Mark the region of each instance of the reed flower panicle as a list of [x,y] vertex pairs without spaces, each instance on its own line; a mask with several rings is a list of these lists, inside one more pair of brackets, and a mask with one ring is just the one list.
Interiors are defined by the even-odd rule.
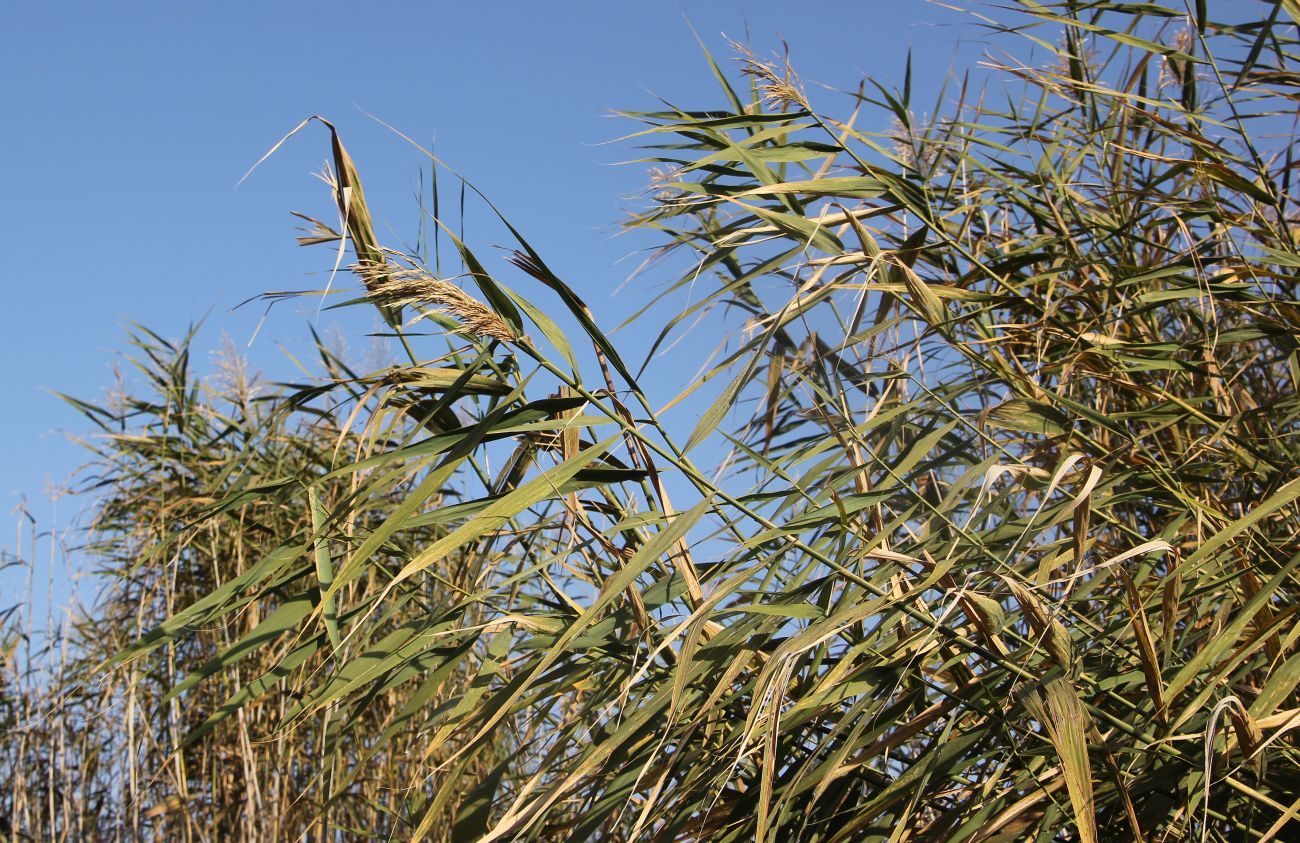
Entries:
[[755,78],[766,102],[784,110],[811,110],[802,82],[790,63],[788,46],[784,59],[783,65],[779,67],[774,61],[760,59],[748,48],[738,42],[732,41],[731,46],[737,53],[742,73]]
[[488,307],[463,291],[454,284],[434,277],[424,270],[416,268],[397,268],[385,262],[370,262],[355,263],[351,268],[363,282],[370,296],[376,303],[390,306],[419,305],[429,306],[456,319],[467,332],[510,343],[518,339],[514,331]]

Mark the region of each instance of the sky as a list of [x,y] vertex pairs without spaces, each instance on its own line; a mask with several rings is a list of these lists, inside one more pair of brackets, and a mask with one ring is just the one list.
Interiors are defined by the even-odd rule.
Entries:
[[[234,307],[264,291],[320,287],[334,259],[329,248],[298,249],[292,209],[331,219],[327,192],[313,176],[328,155],[328,136],[319,126],[302,131],[244,181],[239,179],[285,133],[312,113],[335,121],[359,166],[378,231],[398,242],[415,236],[421,155],[383,122],[424,143],[491,197],[560,275],[585,298],[603,326],[617,324],[668,279],[643,276],[624,286],[649,243],[616,236],[619,219],[638,205],[647,174],[632,143],[616,140],[636,128],[611,110],[653,110],[659,97],[692,110],[724,105],[690,26],[725,67],[735,66],[726,38],[747,41],[759,56],[772,55],[785,42],[815,101],[832,96],[817,83],[850,89],[866,74],[900,86],[908,49],[914,50],[913,88],[922,103],[935,96],[951,65],[970,66],[985,47],[970,17],[924,0],[665,2],[321,2],[12,2],[0,4],[0,146],[6,170],[0,229],[12,256],[0,270],[0,347],[6,412],[0,414],[0,548],[17,552],[18,507],[25,504],[41,529],[70,527],[88,502],[58,494],[85,457],[69,436],[89,433],[88,423],[50,391],[96,400],[112,382],[114,360],[133,321],[173,338],[203,319],[198,350],[216,350],[226,334],[265,373],[288,372],[281,348],[304,350],[311,325],[328,332],[332,317],[300,302],[275,308],[255,335],[263,307]],[[8,582],[0,571],[0,610]]]

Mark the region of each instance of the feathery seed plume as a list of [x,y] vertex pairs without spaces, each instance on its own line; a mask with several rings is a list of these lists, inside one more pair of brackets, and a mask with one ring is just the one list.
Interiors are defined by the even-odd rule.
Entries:
[[785,109],[795,108],[805,110],[811,110],[800,79],[791,66],[787,47],[783,68],[778,68],[775,62],[760,60],[746,46],[732,40],[731,45],[737,52],[742,73],[752,76],[756,79],[766,101],[775,106]]
[[371,298],[382,304],[393,306],[416,304],[428,305],[455,318],[465,330],[477,335],[492,338],[504,342],[511,342],[517,339],[515,332],[487,306],[467,294],[450,282],[438,279],[421,269],[396,268],[387,263],[361,262],[351,267],[364,284]]

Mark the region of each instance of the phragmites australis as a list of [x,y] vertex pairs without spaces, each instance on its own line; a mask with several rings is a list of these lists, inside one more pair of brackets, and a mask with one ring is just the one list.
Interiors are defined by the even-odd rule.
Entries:
[[791,66],[787,47],[783,66],[779,66],[773,61],[758,59],[750,49],[739,42],[731,41],[731,46],[737,53],[737,59],[743,73],[756,79],[765,101],[774,106],[783,110],[811,110],[801,81]]
[[456,319],[467,332],[504,342],[518,340],[516,333],[495,312],[448,281],[438,279],[421,269],[397,267],[387,263],[363,262],[350,267],[364,284],[371,298],[380,304],[393,306],[414,305],[427,305]]

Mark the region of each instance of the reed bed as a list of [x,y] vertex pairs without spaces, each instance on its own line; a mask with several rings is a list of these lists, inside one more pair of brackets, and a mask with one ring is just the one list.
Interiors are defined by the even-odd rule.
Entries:
[[[651,271],[671,280],[639,319],[658,340],[635,368],[579,296],[503,217],[514,242],[510,265],[494,271],[439,217],[433,242],[458,254],[464,274],[442,278],[433,254],[389,249],[375,236],[358,169],[332,125],[329,187],[339,226],[313,220],[303,242],[356,254],[356,306],[377,306],[403,361],[363,373],[321,346],[312,378],[255,389],[243,375],[198,382],[189,371],[189,345],[138,332],[134,356],[150,389],[106,407],[77,403],[99,430],[87,485],[98,497],[92,548],[109,585],[101,601],[62,635],[57,681],[30,689],[7,659],[0,699],[6,833],[13,839],[928,841],[1291,840],[1300,828],[1298,583],[1300,306],[1296,293],[1296,4],[1021,2],[979,20],[1001,52],[920,107],[909,82],[826,92],[800,81],[794,62],[736,48],[734,69],[713,62],[721,107],[628,113],[654,181],[629,227],[661,238]],[[699,319],[726,335],[708,366],[676,397],[656,387],[656,352]]]

